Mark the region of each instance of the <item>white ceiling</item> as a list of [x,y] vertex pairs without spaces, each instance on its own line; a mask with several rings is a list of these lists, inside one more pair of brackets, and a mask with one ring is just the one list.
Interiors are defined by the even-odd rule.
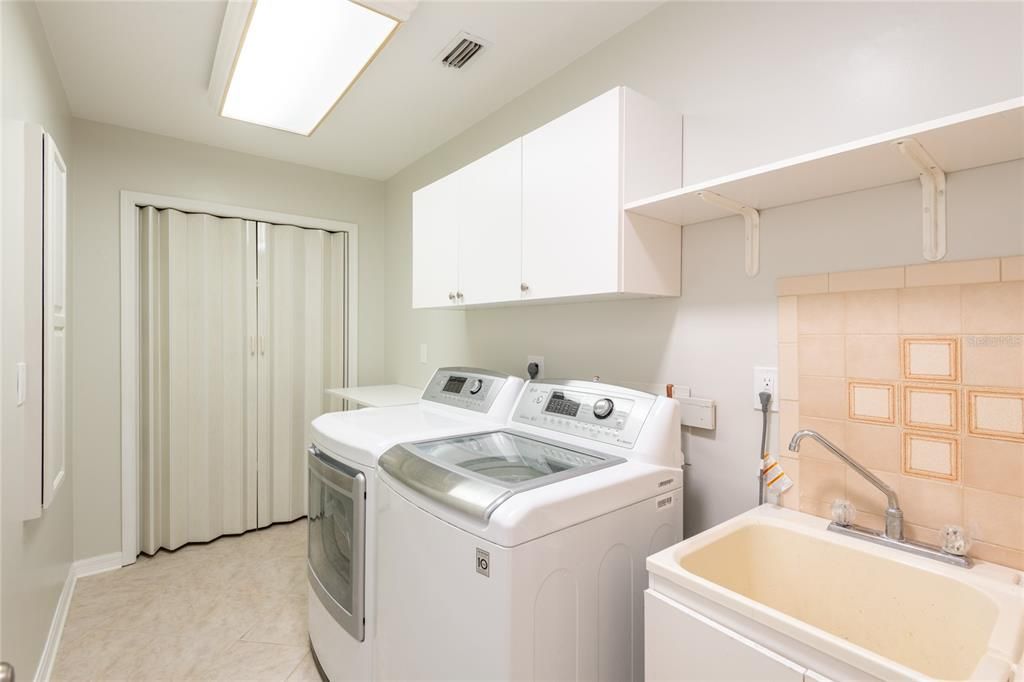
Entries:
[[[106,2],[101,1],[39,2],[39,10],[74,116],[363,177],[385,179],[464,130],[648,13],[658,3],[589,1],[569,2],[423,2],[313,136],[308,138],[218,117],[208,99],[207,84],[227,0]],[[493,42],[463,71],[445,69],[436,62],[440,52],[461,29]]]

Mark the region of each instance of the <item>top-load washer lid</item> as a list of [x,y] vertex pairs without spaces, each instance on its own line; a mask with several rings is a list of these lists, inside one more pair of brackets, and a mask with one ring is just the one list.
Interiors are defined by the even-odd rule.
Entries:
[[625,462],[622,458],[569,448],[563,445],[506,431],[487,432],[397,445],[388,450],[380,459],[380,467],[399,483],[437,502],[485,522],[499,505],[516,493],[547,485],[599,469]]

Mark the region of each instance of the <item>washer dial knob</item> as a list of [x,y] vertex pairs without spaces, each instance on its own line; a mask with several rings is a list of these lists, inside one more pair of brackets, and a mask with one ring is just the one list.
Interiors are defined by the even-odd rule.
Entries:
[[608,398],[603,398],[596,401],[593,406],[593,412],[595,417],[599,419],[604,419],[611,415],[614,409],[614,404],[612,400]]
[[480,392],[483,386],[483,381],[480,378],[474,379],[470,382],[469,393],[475,395]]

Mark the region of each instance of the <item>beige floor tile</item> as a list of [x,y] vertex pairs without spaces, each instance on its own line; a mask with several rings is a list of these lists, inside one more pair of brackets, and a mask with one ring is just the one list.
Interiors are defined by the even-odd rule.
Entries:
[[194,667],[186,673],[185,678],[195,680],[285,680],[298,666],[302,659],[309,651],[307,646],[293,646],[240,641],[236,641],[212,661]]
[[[309,651],[306,622],[305,561],[307,524],[304,520],[199,545],[190,545],[173,552],[161,551],[151,557],[143,555],[131,566],[78,580],[55,664],[54,680],[151,680],[195,678],[202,679],[286,679]],[[248,634],[257,641],[241,641]]]
[[288,682],[322,682],[322,678],[311,653],[307,653],[298,666],[291,674],[288,678]]
[[260,604],[258,621],[241,638],[246,641],[297,646],[304,646],[308,641],[308,611],[307,592],[300,595],[276,595]]

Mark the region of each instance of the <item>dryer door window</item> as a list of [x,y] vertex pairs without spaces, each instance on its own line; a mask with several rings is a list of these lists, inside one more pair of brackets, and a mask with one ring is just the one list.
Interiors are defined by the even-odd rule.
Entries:
[[332,459],[312,447],[309,454],[309,516],[308,569],[311,585],[326,608],[344,628],[358,640],[363,640],[364,581],[365,549],[365,475]]

